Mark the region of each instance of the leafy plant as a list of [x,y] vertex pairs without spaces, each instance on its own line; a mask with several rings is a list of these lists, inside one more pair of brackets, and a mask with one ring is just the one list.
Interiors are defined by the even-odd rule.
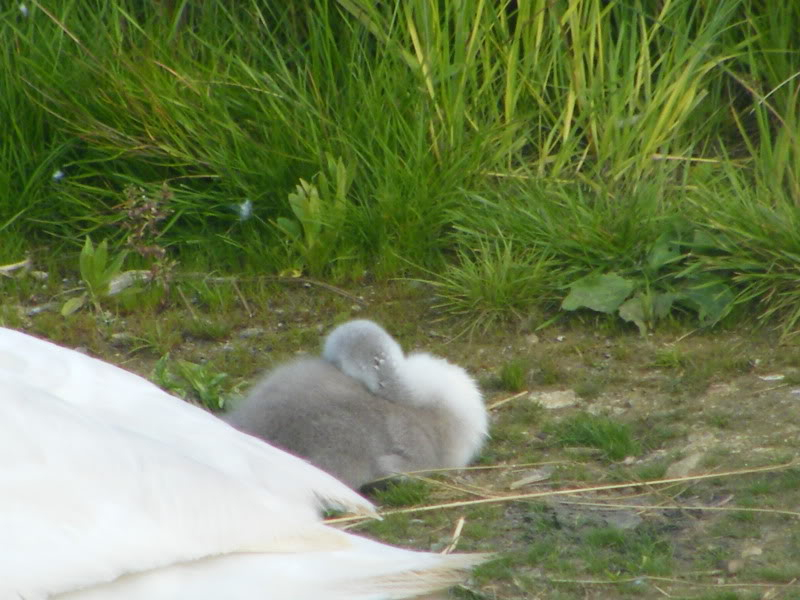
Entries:
[[170,361],[169,353],[157,361],[153,373],[154,380],[161,387],[182,397],[196,402],[208,409],[216,411],[223,409],[230,395],[229,377],[226,373],[216,372],[208,365],[198,364],[184,360]]
[[684,241],[686,234],[685,227],[674,227],[660,235],[652,245],[642,266],[623,276],[616,273],[592,273],[569,284],[569,292],[562,302],[561,308],[568,311],[584,308],[608,314],[616,313],[623,319],[636,325],[644,336],[658,320],[668,316],[675,305],[680,304],[694,311],[703,327],[714,325],[730,311],[735,299],[735,294],[724,278],[715,274],[698,272],[691,266],[680,270],[681,264],[685,265],[693,258],[692,249],[699,247],[699,233],[692,242]]
[[112,283],[119,277],[126,254],[125,250],[119,253],[114,258],[109,260],[107,240],[103,240],[96,248],[87,235],[79,260],[79,271],[86,291],[81,294],[66,301],[61,310],[62,315],[67,316],[81,309],[87,302],[91,302],[96,311],[101,311],[100,300],[115,291],[111,287]]
[[321,170],[315,178],[315,183],[301,179],[294,192],[289,194],[288,200],[294,219],[279,216],[274,223],[288,240],[291,252],[298,258],[299,264],[314,274],[321,274],[332,260],[336,258],[340,249],[339,240],[347,212],[347,194],[352,182],[352,172],[347,169],[341,158],[335,159],[328,154],[327,159],[327,173]]

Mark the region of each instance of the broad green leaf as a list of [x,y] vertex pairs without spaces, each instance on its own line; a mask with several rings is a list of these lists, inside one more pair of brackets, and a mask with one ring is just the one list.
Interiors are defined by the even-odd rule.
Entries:
[[100,280],[104,272],[108,257],[107,240],[103,240],[96,248],[92,264],[92,274],[95,280]]
[[87,294],[83,294],[72,298],[66,301],[62,307],[60,312],[62,316],[67,317],[76,312],[84,305],[87,299]]
[[682,255],[678,241],[673,232],[664,232],[656,240],[648,255],[647,262],[650,269],[657,271],[662,267],[679,259]]
[[697,312],[702,326],[713,326],[728,313],[733,305],[735,299],[735,295],[729,286],[718,279],[711,277],[702,278],[698,276],[693,283],[682,290],[679,300]]
[[83,247],[79,256],[79,269],[82,280],[86,282],[90,280],[92,276],[91,272],[93,267],[93,263],[95,252],[95,250],[90,238],[87,236]]
[[673,293],[659,293],[651,296],[651,300],[652,304],[651,311],[654,319],[660,319],[668,316],[677,297],[677,295]]
[[308,193],[308,188],[311,186],[305,180],[301,179],[299,184],[296,187],[296,191],[289,194],[288,198],[290,206],[296,218],[303,224],[310,219],[310,215]]
[[276,220],[277,227],[284,233],[295,241],[299,241],[302,233],[300,226],[296,221],[282,217],[278,217]]
[[593,274],[582,278],[570,285],[570,292],[562,303],[562,309],[571,311],[580,308],[586,308],[605,313],[612,313],[617,310],[631,293],[635,286],[634,282],[612,273],[613,274]]
[[641,335],[645,335],[650,328],[654,325],[655,321],[668,315],[675,300],[676,295],[672,293],[651,293],[647,294],[639,294],[623,303],[619,309],[619,313],[620,317],[629,322],[635,323],[639,329]]
[[636,295],[623,303],[619,308],[619,313],[620,317],[629,322],[633,322],[639,329],[640,335],[645,336],[648,331],[646,311],[644,305],[644,300],[642,295]]

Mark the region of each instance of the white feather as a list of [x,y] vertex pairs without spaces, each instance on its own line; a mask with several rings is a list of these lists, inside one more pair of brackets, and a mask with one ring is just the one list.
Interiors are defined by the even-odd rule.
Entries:
[[[221,424],[216,417],[165,392],[150,382],[118,367],[14,330],[0,328],[0,376],[3,382],[16,382],[39,389],[90,412],[93,417],[169,445],[176,452],[208,464],[242,481],[249,481],[268,490],[281,493],[283,497],[315,514],[322,508],[329,507],[367,514],[374,513],[371,504],[333,478],[303,461]],[[285,481],[290,481],[294,484],[287,489]]]
[[462,467],[467,465],[476,455],[488,436],[488,415],[478,386],[463,368],[444,359],[427,353],[411,353],[398,367],[399,374],[408,390],[406,401],[417,406],[435,407],[446,411],[453,423],[453,429],[460,433],[453,437],[450,444],[446,449],[448,455],[445,461],[448,466]]
[[371,510],[370,505],[339,482],[298,459],[236,431],[203,411],[172,397],[138,377],[100,361],[17,332],[0,329],[0,599],[100,600],[237,599],[362,599],[403,598],[439,589],[457,581],[480,556],[442,556],[393,548],[327,527],[315,515],[321,499],[363,511]]

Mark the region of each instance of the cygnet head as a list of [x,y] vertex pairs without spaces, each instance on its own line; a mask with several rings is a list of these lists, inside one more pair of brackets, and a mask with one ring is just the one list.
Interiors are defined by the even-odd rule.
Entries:
[[327,336],[323,349],[322,357],[347,375],[360,381],[373,393],[390,400],[397,400],[402,386],[398,377],[398,371],[404,360],[404,355],[400,346],[384,329],[374,322],[367,320],[353,320],[337,327]]

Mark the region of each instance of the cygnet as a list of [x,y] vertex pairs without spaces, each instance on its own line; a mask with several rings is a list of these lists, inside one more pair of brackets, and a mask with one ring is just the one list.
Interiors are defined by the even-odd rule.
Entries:
[[281,366],[266,375],[226,418],[234,427],[263,439],[309,461],[355,489],[381,478],[404,472],[464,467],[474,458],[487,436],[488,419],[479,388],[463,368],[426,353],[415,353],[405,356],[399,344],[380,326],[369,320],[353,320],[334,329],[325,341],[322,357],[303,358]]

